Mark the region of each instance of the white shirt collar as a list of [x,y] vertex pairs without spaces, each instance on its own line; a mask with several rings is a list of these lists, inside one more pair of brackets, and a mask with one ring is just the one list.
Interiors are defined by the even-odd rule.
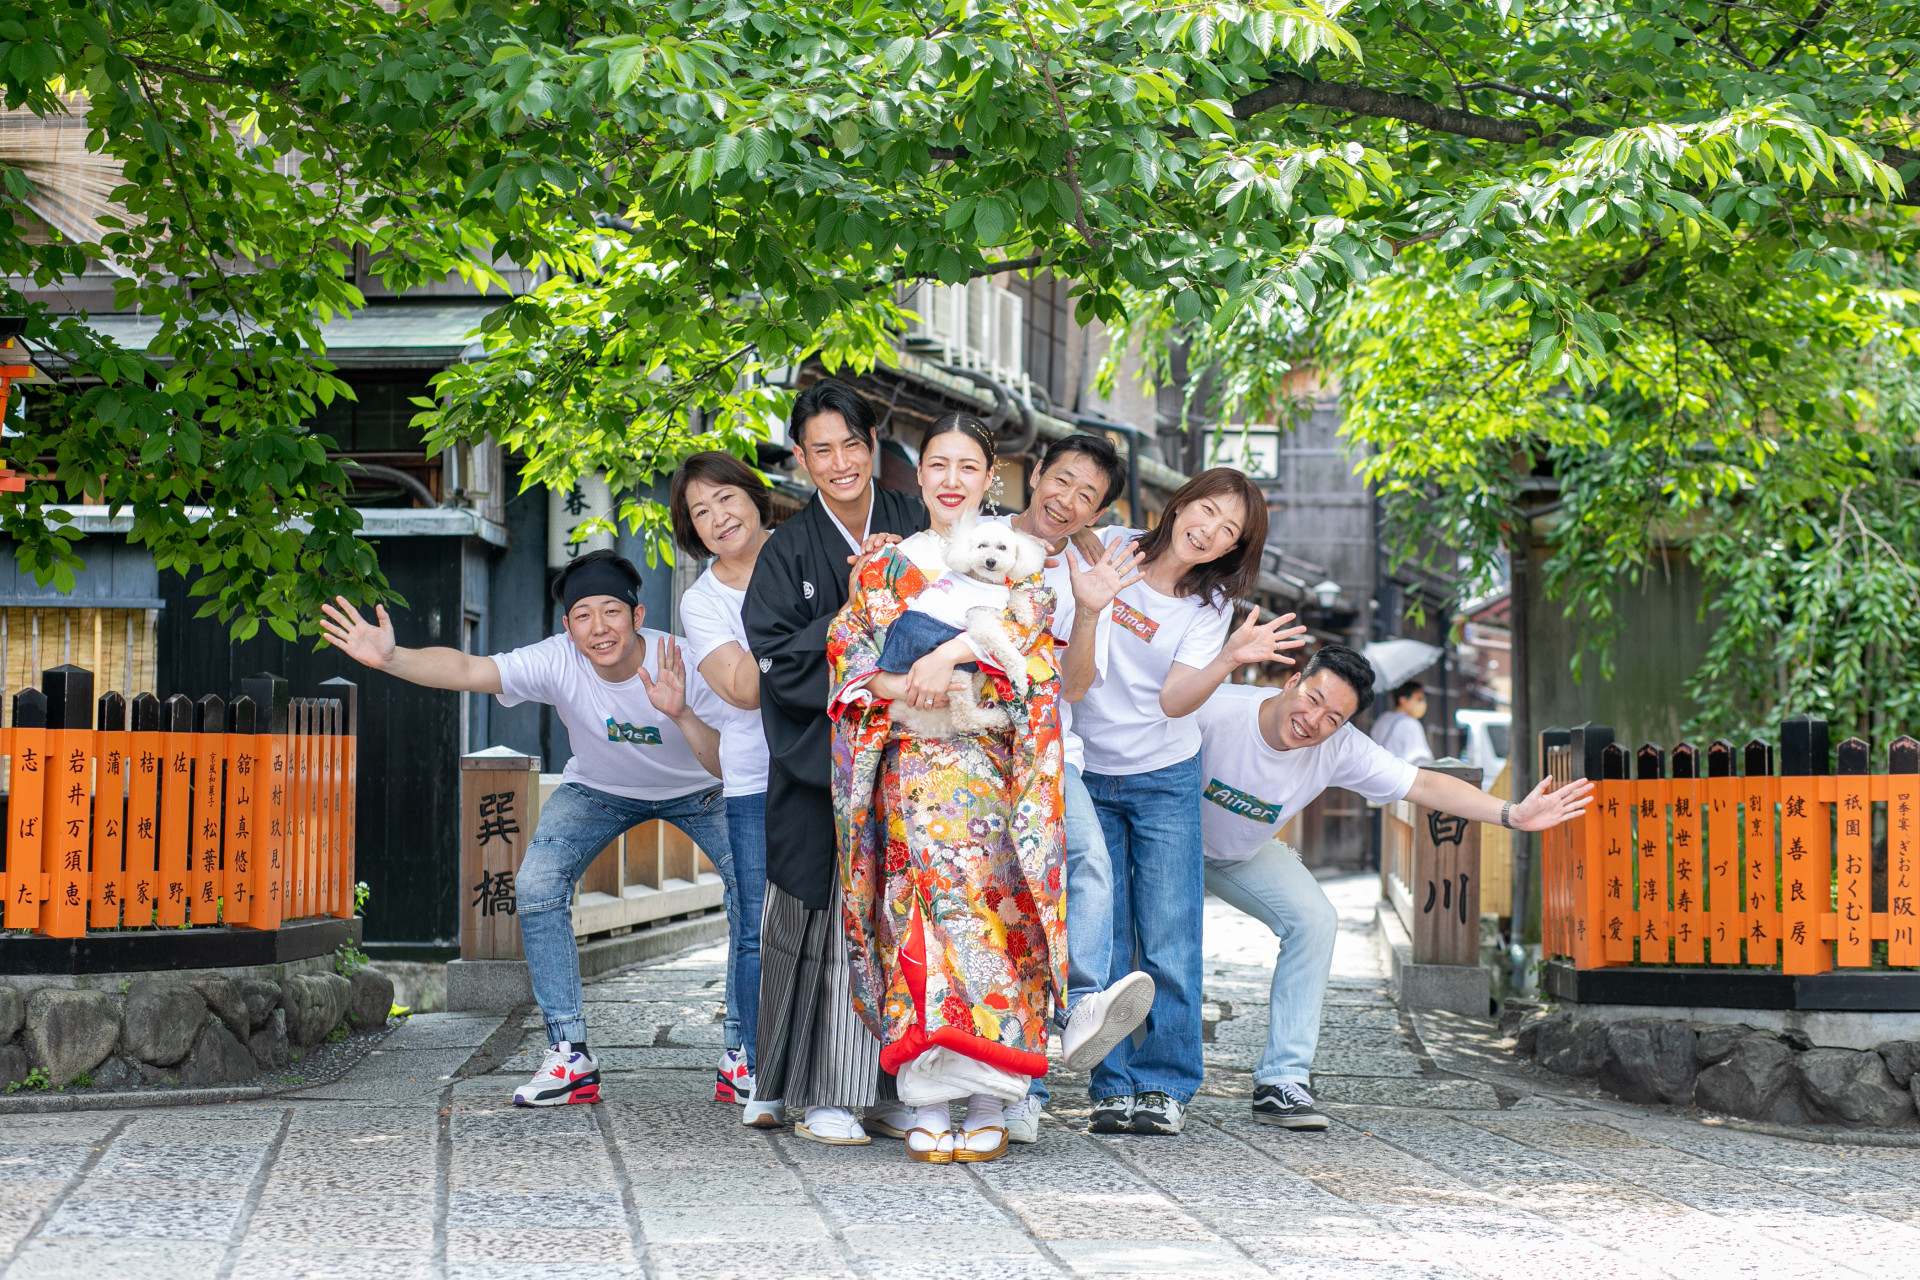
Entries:
[[834,513],[822,494],[822,506],[829,519],[847,540],[852,550],[857,553],[870,533],[875,505],[874,497],[876,490],[876,484],[870,480],[869,491],[869,502],[865,526],[860,537],[856,538]]

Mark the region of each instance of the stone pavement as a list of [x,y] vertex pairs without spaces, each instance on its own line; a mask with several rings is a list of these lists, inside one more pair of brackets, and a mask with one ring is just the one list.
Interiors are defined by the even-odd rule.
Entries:
[[1042,1142],[987,1166],[915,1166],[895,1142],[836,1149],[742,1128],[710,1095],[723,962],[718,947],[616,974],[590,985],[592,1041],[607,1070],[606,1104],[527,1113],[503,1104],[537,1059],[538,1020],[528,1021],[519,1053],[498,1016],[418,1016],[340,1081],[294,1098],[190,1109],[0,1117],[0,1277],[226,1277],[675,1278],[1179,1276],[1514,1277],[1904,1276],[1920,1271],[1920,1148],[1798,1142],[1706,1124],[1696,1114],[1635,1108],[1579,1094],[1504,1063],[1482,1023],[1411,1020],[1387,1000],[1371,922],[1372,882],[1358,878],[1329,885],[1344,918],[1315,1084],[1336,1122],[1326,1135],[1293,1135],[1249,1122],[1250,1069],[1264,1036],[1269,937],[1220,903],[1208,904],[1209,1081],[1182,1138],[1092,1138],[1084,1132],[1084,1081],[1060,1076]]

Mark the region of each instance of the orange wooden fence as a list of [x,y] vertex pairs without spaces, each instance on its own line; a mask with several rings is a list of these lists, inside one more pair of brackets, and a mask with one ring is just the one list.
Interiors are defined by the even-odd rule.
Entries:
[[13,695],[10,721],[0,734],[5,773],[4,927],[72,938],[94,931],[220,925],[269,930],[298,917],[354,915],[354,833],[356,770],[354,685],[328,680],[341,696],[289,699],[279,677],[252,677],[231,705],[215,694],[194,702],[179,694],[162,703],[147,693],[128,701],[116,691],[91,699],[92,674],[71,665],[46,672],[45,690],[25,689]]
[[1562,783],[1583,776],[1596,782],[1595,801],[1585,815],[1543,834],[1542,952],[1586,969],[1631,964],[1775,968],[1787,974],[1815,974],[1838,968],[1920,968],[1920,936],[1915,933],[1920,880],[1914,825],[1920,818],[1920,741],[1902,736],[1888,746],[1884,773],[1870,773],[1870,744],[1853,738],[1838,745],[1838,773],[1831,773],[1826,723],[1804,715],[1783,723],[1777,777],[1774,746],[1757,740],[1740,749],[1718,740],[1704,751],[1683,743],[1668,754],[1649,744],[1631,756],[1603,725],[1543,733],[1544,770]]

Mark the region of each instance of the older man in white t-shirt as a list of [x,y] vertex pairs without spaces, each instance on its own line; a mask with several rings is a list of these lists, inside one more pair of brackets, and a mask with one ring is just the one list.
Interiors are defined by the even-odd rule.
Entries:
[[[1105,676],[1113,622],[1106,603],[1120,588],[1137,580],[1138,551],[1109,547],[1090,527],[1104,516],[1126,484],[1126,467],[1111,442],[1099,435],[1078,434],[1053,442],[1042,457],[1026,510],[1006,519],[1016,529],[1042,541],[1051,553],[1043,581],[1055,594],[1052,628],[1062,667],[1063,823],[1067,848],[1068,1007],[1071,1017],[1064,1040],[1073,1070],[1098,1062],[1144,1018],[1153,1000],[1152,978],[1136,970],[1109,987],[1112,940],[1113,872],[1102,829],[1082,777],[1086,748],[1073,727],[1074,705]],[[1010,1142],[1037,1143],[1039,1116],[1050,1096],[1044,1078],[1034,1078],[1028,1098],[1004,1112]],[[1075,586],[1090,587],[1098,605],[1081,606]]]
[[1328,1126],[1308,1090],[1337,927],[1337,913],[1295,850],[1275,837],[1279,827],[1330,786],[1354,791],[1376,804],[1405,798],[1428,808],[1525,831],[1544,830],[1576,814],[1587,805],[1593,784],[1582,781],[1552,792],[1546,779],[1521,802],[1504,802],[1459,779],[1417,767],[1388,753],[1349,723],[1372,702],[1373,670],[1364,657],[1346,646],[1326,645],[1281,688],[1224,685],[1196,713],[1201,737],[1202,832],[1207,890],[1267,925],[1282,940],[1271,988],[1268,1039],[1255,1073],[1254,1120],[1296,1130],[1322,1130]]
[[645,609],[637,601],[642,576],[630,562],[609,552],[590,552],[571,563],[553,585],[567,630],[531,645],[489,657],[443,648],[399,648],[385,608],[376,609],[378,626],[369,625],[344,598],[323,607],[322,629],[329,643],[365,665],[426,687],[494,694],[507,707],[528,700],[552,705],[567,729],[572,750],[561,785],[544,805],[512,887],[533,993],[546,1023],[550,1049],[538,1073],[514,1093],[516,1106],[546,1106],[599,1101],[601,1080],[587,1044],[578,956],[572,929],[571,894],[590,863],[620,833],[655,818],[679,826],[701,850],[724,850],[729,842],[719,775],[718,699],[695,671],[686,670],[673,636],[643,628]]

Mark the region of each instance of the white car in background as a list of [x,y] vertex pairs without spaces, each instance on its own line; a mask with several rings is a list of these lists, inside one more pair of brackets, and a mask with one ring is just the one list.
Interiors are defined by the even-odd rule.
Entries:
[[1508,711],[1464,710],[1455,711],[1455,721],[1465,732],[1465,746],[1461,755],[1467,762],[1480,766],[1482,771],[1481,786],[1483,790],[1490,790],[1508,761],[1511,715]]

